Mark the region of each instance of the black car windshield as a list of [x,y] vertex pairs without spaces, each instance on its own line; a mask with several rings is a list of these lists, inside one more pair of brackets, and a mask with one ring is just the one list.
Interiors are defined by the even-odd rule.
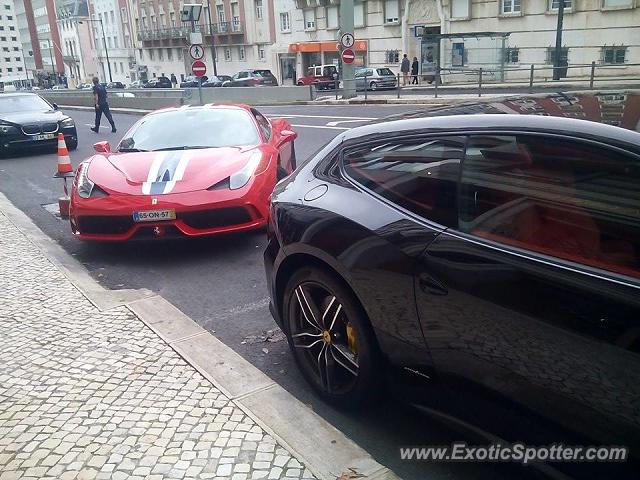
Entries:
[[52,110],[51,105],[37,95],[18,95],[14,96],[0,97],[0,113],[27,112],[45,111]]
[[388,68],[378,68],[377,71],[378,75],[385,76],[394,76],[393,72]]
[[257,129],[248,112],[239,109],[223,108],[195,107],[149,115],[129,131],[120,143],[119,150],[143,150],[148,151],[166,149],[210,148],[219,147],[252,146],[259,144],[260,140]]

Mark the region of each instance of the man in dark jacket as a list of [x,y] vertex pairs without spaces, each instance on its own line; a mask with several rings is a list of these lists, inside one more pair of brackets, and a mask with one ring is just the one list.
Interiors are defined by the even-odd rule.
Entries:
[[403,59],[401,63],[401,70],[403,77],[403,85],[407,86],[410,67],[410,62],[407,56],[407,54],[404,54]]
[[107,92],[105,87],[99,83],[99,79],[95,76],[92,81],[93,83],[93,89],[95,109],[95,126],[91,130],[99,134],[100,121],[103,113],[109,122],[112,128],[112,133],[116,133],[116,127],[112,117],[107,99]]
[[411,84],[418,84],[419,63],[417,57],[414,56],[413,59],[411,67],[411,73],[412,77]]

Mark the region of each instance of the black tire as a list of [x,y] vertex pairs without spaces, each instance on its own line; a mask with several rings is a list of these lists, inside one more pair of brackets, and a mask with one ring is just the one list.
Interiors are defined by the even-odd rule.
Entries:
[[74,141],[71,140],[67,142],[67,147],[69,151],[73,151],[77,149],[78,145],[78,140]]
[[330,273],[316,267],[304,267],[294,273],[285,288],[283,300],[283,319],[289,345],[298,366],[306,380],[317,393],[330,404],[343,408],[355,408],[373,400],[381,390],[381,383],[384,376],[380,354],[369,322],[350,289]]
[[377,83],[375,82],[371,82],[370,85],[370,90],[372,91],[376,91],[377,89]]

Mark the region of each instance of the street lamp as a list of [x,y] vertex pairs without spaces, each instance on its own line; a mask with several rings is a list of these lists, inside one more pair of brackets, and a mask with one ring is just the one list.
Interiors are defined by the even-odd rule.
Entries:
[[[565,5],[565,0],[558,0],[557,23],[556,33],[555,54],[553,74],[553,80],[560,80],[561,76],[561,68],[564,67],[564,63],[562,59],[562,43],[563,25],[563,21]],[[553,0],[552,5],[553,7]]]
[[217,76],[216,54],[215,43],[215,34],[213,31],[213,27],[211,15],[211,11],[210,0],[207,0],[207,11],[209,27],[209,32],[211,36],[211,53],[213,65],[213,70],[214,76],[218,77]]
[[[108,54],[108,50],[106,38],[104,29],[103,20],[99,18],[95,19],[87,18],[86,20],[90,22],[99,22],[101,27],[102,36],[104,45],[104,49],[105,53],[109,76],[109,82],[113,82],[110,62]],[[78,23],[82,25],[83,21],[80,21]]]
[[[29,77],[27,65],[26,61],[26,57],[23,52],[22,58],[23,56],[23,60],[26,78],[26,83],[25,88],[28,88],[30,82],[29,81]],[[29,56],[33,56],[33,51],[31,50],[28,51]]]

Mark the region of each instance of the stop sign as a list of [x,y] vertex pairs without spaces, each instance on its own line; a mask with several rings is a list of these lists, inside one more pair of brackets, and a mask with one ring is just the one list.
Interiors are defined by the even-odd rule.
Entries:
[[354,62],[355,58],[355,54],[353,50],[351,49],[344,49],[342,53],[342,61],[347,64],[350,64]]
[[206,73],[207,69],[205,64],[202,60],[197,60],[192,63],[192,72],[194,76],[199,77],[203,77]]

